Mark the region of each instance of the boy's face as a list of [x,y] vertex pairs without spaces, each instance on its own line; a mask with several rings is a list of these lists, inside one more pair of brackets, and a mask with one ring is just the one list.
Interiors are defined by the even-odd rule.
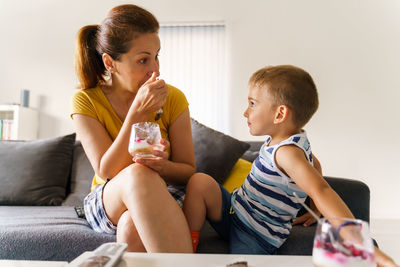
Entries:
[[277,107],[273,104],[273,100],[271,96],[268,92],[268,87],[264,87],[260,88],[252,85],[249,89],[248,100],[248,106],[244,114],[247,119],[248,124],[250,133],[255,136],[266,135],[270,135],[274,127],[274,120],[276,108]]

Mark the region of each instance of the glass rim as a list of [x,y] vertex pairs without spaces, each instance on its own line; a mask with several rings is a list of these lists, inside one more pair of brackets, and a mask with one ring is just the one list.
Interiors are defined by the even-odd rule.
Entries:
[[132,124],[132,128],[133,126],[144,125],[142,124],[147,125],[145,124],[150,125],[155,125],[159,126],[159,124],[155,122],[148,121],[144,121],[142,122],[137,122]]
[[338,217],[322,217],[324,218],[320,218],[319,221],[328,221],[329,223],[329,220],[334,220],[339,221],[337,220],[348,221],[353,221],[357,222],[361,224],[361,223],[365,223],[369,225],[369,222],[361,219],[354,218]]

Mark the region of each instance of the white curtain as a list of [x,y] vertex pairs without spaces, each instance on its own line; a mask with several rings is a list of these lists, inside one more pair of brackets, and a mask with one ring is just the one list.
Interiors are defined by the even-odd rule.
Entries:
[[223,132],[227,132],[228,128],[227,117],[227,100],[225,50],[225,25],[220,24],[214,24],[178,25],[166,24],[161,26],[159,35],[161,40],[160,65],[161,78],[165,79],[167,83],[175,86],[184,92],[189,102],[189,108],[191,113],[191,117],[208,126]]

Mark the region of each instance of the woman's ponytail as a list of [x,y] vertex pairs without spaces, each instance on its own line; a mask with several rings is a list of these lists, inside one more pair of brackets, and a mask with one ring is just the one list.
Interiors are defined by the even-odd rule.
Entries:
[[89,25],[83,27],[79,30],[76,43],[75,54],[75,70],[80,84],[78,87],[82,89],[92,88],[98,85],[99,81],[104,81],[105,68],[103,63],[101,54],[97,51],[96,46],[96,42],[99,25]]

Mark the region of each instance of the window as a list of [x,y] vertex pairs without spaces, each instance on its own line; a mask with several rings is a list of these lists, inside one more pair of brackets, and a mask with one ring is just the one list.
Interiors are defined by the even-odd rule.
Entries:
[[159,35],[161,40],[160,67],[161,76],[168,83],[178,88],[184,92],[189,102],[190,106],[191,117],[208,126],[223,132],[228,130],[227,116],[228,94],[226,86],[225,42],[225,26],[219,22],[214,24],[201,24],[187,25],[167,24],[161,26]]

